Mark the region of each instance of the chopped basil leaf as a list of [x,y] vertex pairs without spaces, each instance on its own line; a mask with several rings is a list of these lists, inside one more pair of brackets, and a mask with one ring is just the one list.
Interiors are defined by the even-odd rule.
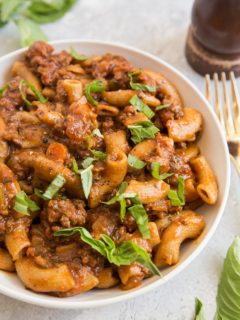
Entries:
[[136,197],[136,194],[131,192],[124,192],[127,186],[127,182],[123,182],[120,186],[119,190],[118,191],[114,197],[107,201],[102,203],[109,205],[116,204],[114,203],[119,202],[120,206],[120,217],[121,221],[123,221],[126,213],[126,200],[124,199],[132,198]]
[[195,316],[194,320],[206,320],[204,313],[203,306],[202,302],[197,298],[195,300]]
[[53,198],[63,186],[64,185],[66,181],[64,177],[60,174],[58,174],[52,181],[45,191],[42,195],[42,198],[46,200],[49,200]]
[[136,204],[129,208],[128,209],[131,214],[135,219],[139,230],[144,239],[149,239],[150,237],[150,233],[148,223],[148,216],[142,204]]
[[85,168],[80,170],[78,167],[78,165],[75,159],[72,160],[72,168],[75,173],[80,175],[81,180],[82,184],[83,191],[86,199],[88,199],[89,194],[92,186],[92,182],[93,178],[92,171],[93,166],[92,164],[95,159],[91,157],[87,157],[82,163],[82,167]]
[[5,84],[0,90],[0,98],[2,98],[5,94],[5,93],[9,88],[10,87],[9,84]]
[[170,190],[168,193],[168,198],[170,199],[173,206],[181,206],[185,205],[184,188],[184,178],[181,176],[179,176],[178,179],[178,190],[176,191],[174,190]]
[[130,104],[134,106],[136,109],[137,110],[144,113],[150,120],[155,114],[151,109],[151,108],[146,105],[137,95],[135,95],[131,98],[130,103]]
[[155,108],[155,111],[159,111],[163,109],[167,108],[171,106],[171,104],[162,104],[164,105],[160,105]]
[[77,174],[79,174],[79,170],[78,165],[75,158],[72,160],[72,170]]
[[148,85],[140,83],[135,82],[136,79],[141,72],[141,71],[138,70],[133,72],[128,73],[128,75],[130,79],[130,87],[134,90],[140,90],[152,92],[155,92],[156,90],[155,86]]
[[80,233],[81,240],[91,246],[95,250],[105,257],[109,262],[114,264],[118,266],[123,265],[129,265],[134,262],[138,262],[148,268],[152,273],[157,275],[161,275],[160,272],[156,266],[152,261],[148,253],[141,247],[132,241],[130,240],[121,242],[117,248],[115,242],[108,236],[102,233],[99,240],[95,239],[91,235],[88,230],[82,227],[73,227],[75,228],[64,229],[54,232],[54,236],[70,236],[78,232]]
[[31,106],[32,103],[26,97],[25,93],[24,93],[22,88],[23,84],[30,88],[31,90],[34,94],[38,101],[40,101],[42,103],[46,103],[47,101],[47,100],[41,93],[41,92],[36,89],[34,85],[29,82],[29,81],[21,79],[19,86],[19,90],[22,98],[24,102],[25,102],[27,106]]
[[152,169],[151,173],[154,178],[159,180],[163,180],[173,175],[172,173],[167,173],[159,174],[160,167],[160,163],[156,162],[152,162],[154,163],[151,163],[151,169]]
[[29,210],[32,212],[38,211],[40,209],[36,203],[30,199],[24,191],[19,191],[16,195],[15,197],[14,210],[24,215],[29,215]]
[[132,167],[136,169],[141,169],[145,167],[146,165],[146,163],[138,158],[129,154],[128,157],[128,164]]
[[79,61],[84,61],[88,59],[88,57],[84,55],[80,55],[75,49],[71,47],[70,49],[70,53],[74,59],[78,60]]
[[99,103],[92,97],[92,93],[101,93],[105,90],[105,86],[103,82],[100,80],[94,80],[86,85],[84,91],[87,101],[91,104],[95,106]]
[[144,140],[145,139],[153,139],[155,138],[155,134],[160,130],[155,126],[154,126],[152,122],[144,121],[146,122],[143,122],[137,123],[133,125],[129,125],[128,128],[130,130],[132,137],[131,135],[131,140],[136,144]]
[[102,160],[106,159],[107,155],[105,152],[99,151],[100,150],[89,149],[95,158],[96,159]]
[[86,169],[80,171],[80,174],[83,188],[84,194],[87,200],[92,186],[92,171],[93,165],[89,165]]
[[101,132],[97,127],[96,129],[95,129],[92,131],[92,135],[95,136],[103,138],[103,136]]
[[89,158],[84,159],[82,163],[82,166],[85,170],[86,169],[91,165],[92,165],[92,164],[95,160],[95,159],[91,157],[87,157]]

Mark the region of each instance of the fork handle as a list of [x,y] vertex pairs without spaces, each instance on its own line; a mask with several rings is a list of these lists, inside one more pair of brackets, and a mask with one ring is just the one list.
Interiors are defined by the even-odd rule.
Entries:
[[235,158],[234,156],[230,154],[230,157],[237,171],[239,176],[240,176],[240,158],[236,156]]

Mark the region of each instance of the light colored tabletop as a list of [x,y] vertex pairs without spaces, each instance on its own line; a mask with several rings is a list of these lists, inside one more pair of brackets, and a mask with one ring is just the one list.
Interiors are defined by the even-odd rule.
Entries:
[[[60,310],[46,309],[19,302],[4,296],[0,294],[0,320],[100,320],[128,320],[132,319],[143,320],[193,320],[195,297],[199,297],[204,303],[207,319],[212,319],[215,308],[215,298],[219,276],[226,251],[235,236],[240,234],[240,180],[234,168],[232,167],[230,194],[224,216],[215,234],[201,254],[185,270],[159,289],[129,301],[113,305],[90,310]],[[173,0],[80,0],[73,10],[66,15],[61,21],[43,27],[50,40],[73,38],[106,40],[125,43],[147,51],[163,59],[176,67],[186,75],[202,90],[204,86],[203,78],[196,74],[188,65],[184,56],[184,48],[187,29],[189,24],[192,0],[177,1]],[[14,25],[9,25],[0,30],[0,56],[20,47],[17,32]]]

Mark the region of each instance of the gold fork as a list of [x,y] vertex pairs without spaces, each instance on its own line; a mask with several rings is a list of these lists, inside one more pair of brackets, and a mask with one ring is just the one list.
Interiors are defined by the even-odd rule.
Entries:
[[[235,78],[234,73],[230,71],[229,78],[231,83],[232,99],[232,104],[229,103],[229,96],[227,90],[226,79],[226,75],[223,71],[221,74],[221,78],[223,93],[223,107],[222,109],[219,87],[219,81],[218,74],[214,72],[213,78],[215,98],[215,111],[221,124],[227,139],[230,155],[233,162],[240,176],[240,102],[239,95]],[[205,89],[205,94],[208,101],[213,105],[211,97],[210,77],[207,73],[205,77],[205,82],[206,86]]]

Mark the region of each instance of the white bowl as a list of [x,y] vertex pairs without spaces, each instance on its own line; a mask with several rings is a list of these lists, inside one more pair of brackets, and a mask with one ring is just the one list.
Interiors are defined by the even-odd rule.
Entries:
[[[162,285],[172,278],[185,268],[190,262],[194,260],[204,247],[212,236],[222,216],[225,206],[229,190],[230,174],[230,170],[228,150],[225,138],[216,117],[207,101],[194,85],[179,72],[174,68],[163,61],[143,51],[122,45],[97,41],[64,40],[51,43],[57,51],[64,49],[68,50],[71,46],[85,54],[102,54],[108,52],[126,57],[135,67],[145,67],[160,72],[169,79],[176,87],[180,93],[185,106],[193,107],[200,111],[204,118],[204,127],[203,134],[199,143],[202,153],[207,159],[213,168],[219,184],[219,196],[217,204],[213,206],[203,206],[198,211],[205,216],[207,222],[205,230],[200,238],[195,241],[191,241],[184,245],[181,251],[181,258],[178,264],[163,271],[163,279],[155,276],[145,280],[140,287],[127,291],[123,291],[117,288],[101,290],[94,290],[71,297],[67,298],[62,298],[54,297],[44,294],[38,294],[26,289],[16,275],[7,273],[0,271],[0,292],[13,298],[29,303],[46,307],[61,308],[89,308],[109,304],[126,300],[137,296]],[[21,49],[0,58],[0,84],[3,84],[9,74],[9,71],[14,61],[21,59],[26,49]]]

